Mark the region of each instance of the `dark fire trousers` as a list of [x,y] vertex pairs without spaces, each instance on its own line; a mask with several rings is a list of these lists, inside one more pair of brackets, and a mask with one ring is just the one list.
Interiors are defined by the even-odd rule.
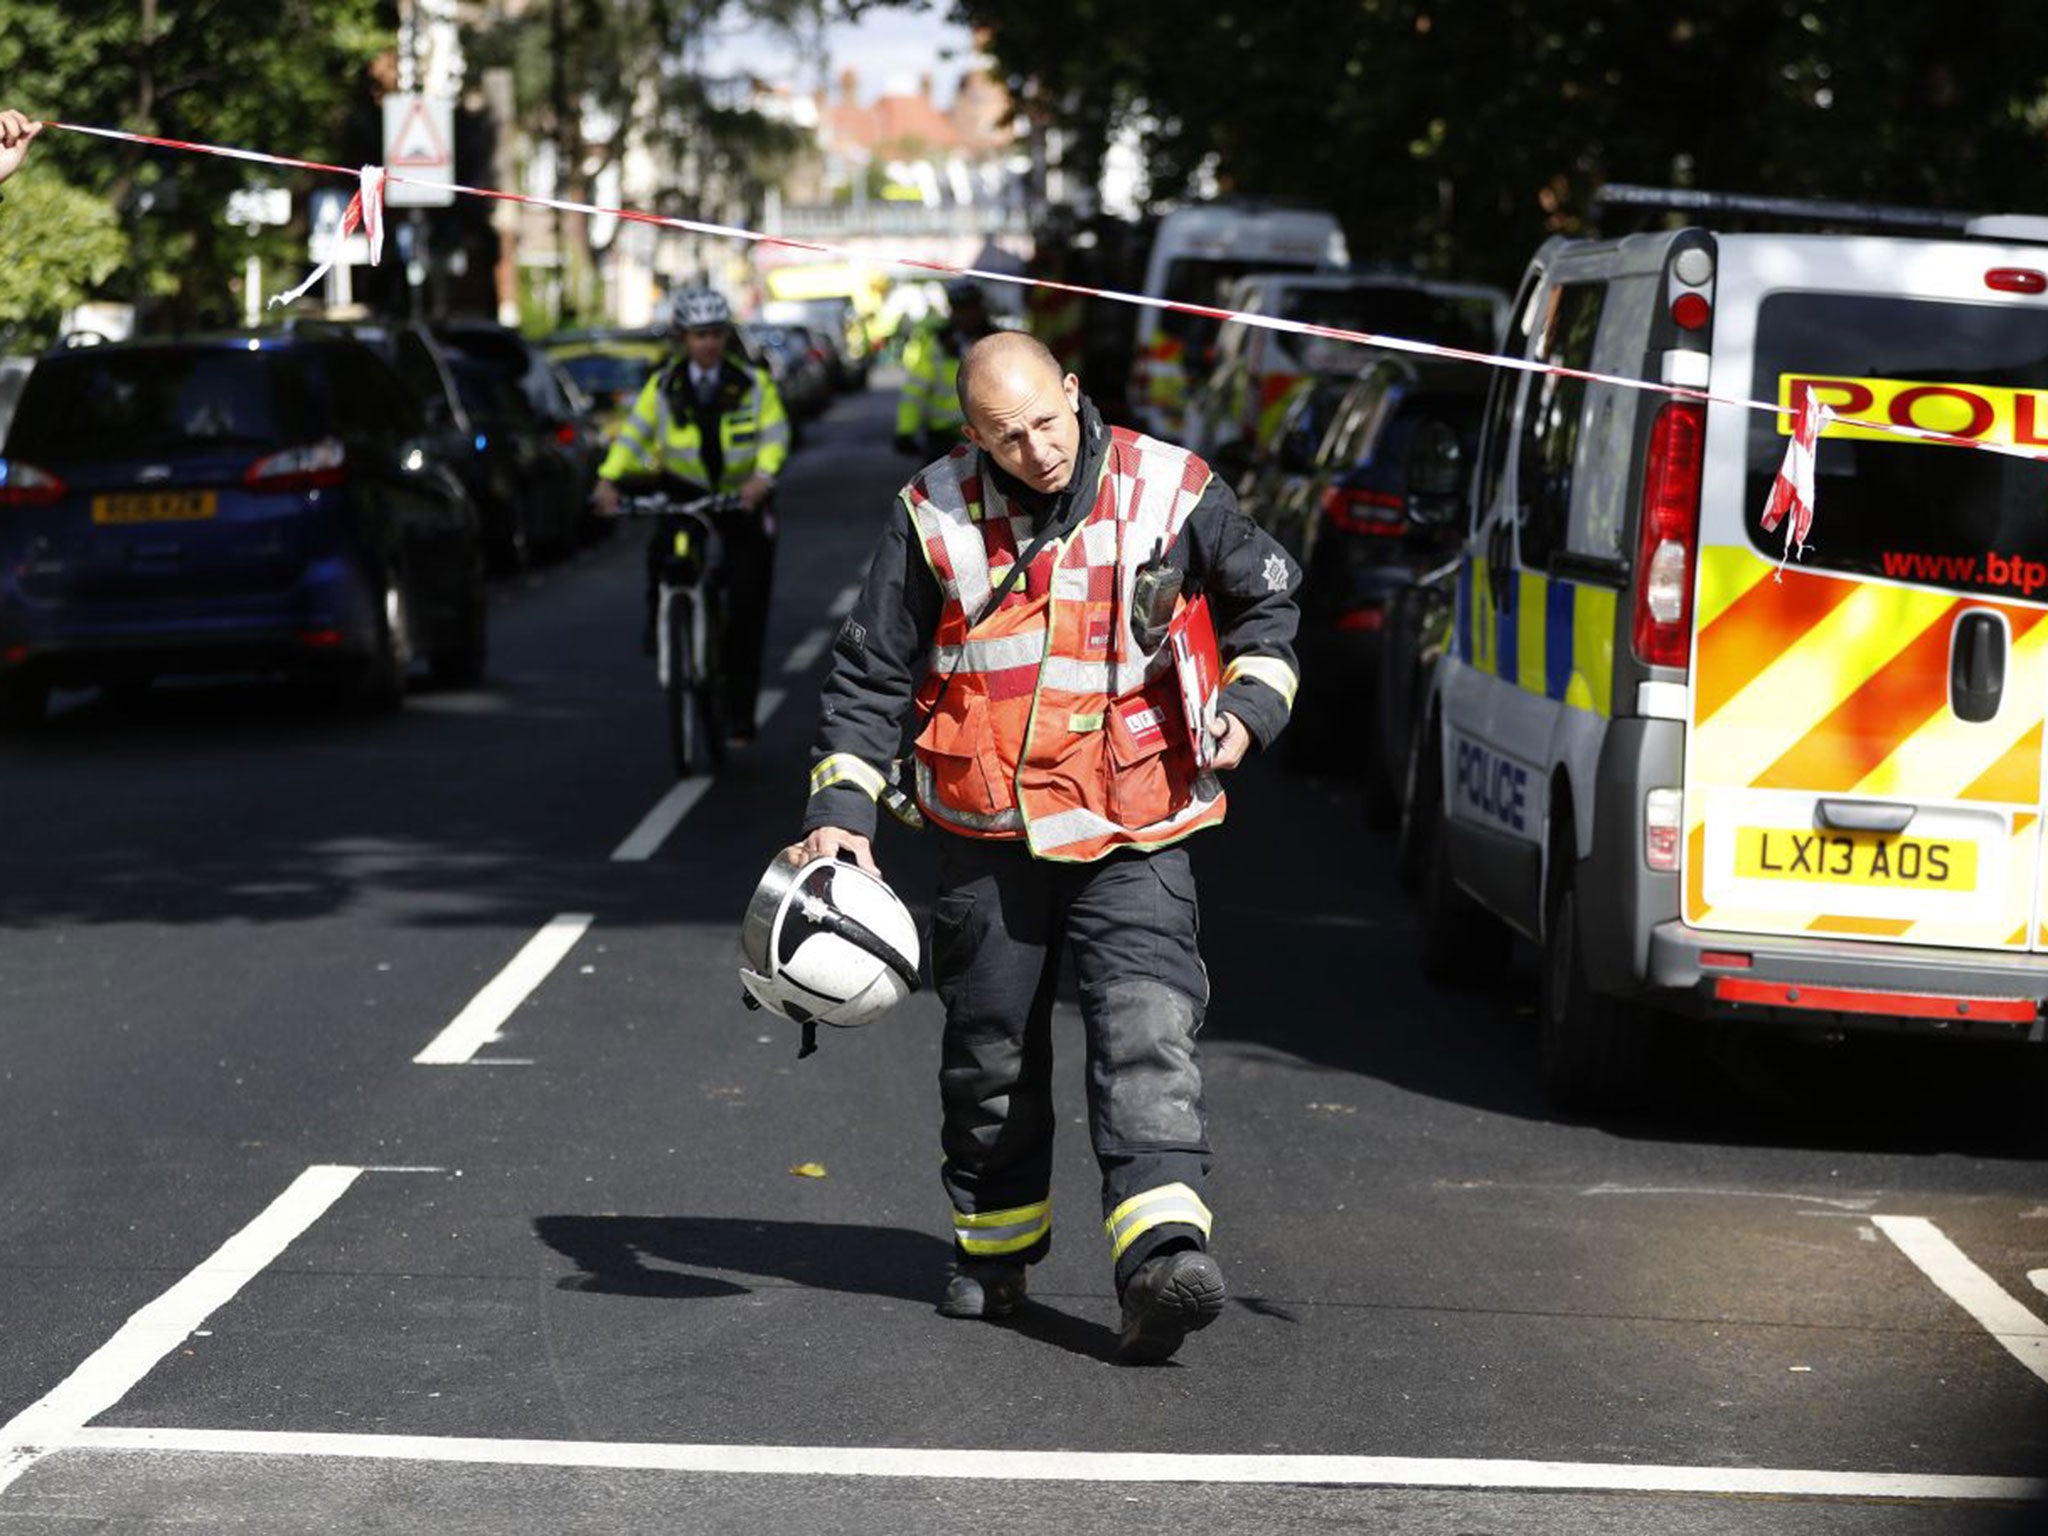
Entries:
[[[943,834],[932,940],[933,978],[946,1011],[941,1070],[943,1181],[955,1208],[958,1255],[978,1257],[969,1238],[1004,1229],[1035,1240],[1000,1256],[1034,1262],[1048,1246],[1053,1127],[1051,1022],[1064,948],[1074,959],[1087,1044],[1087,1098],[1093,1147],[1101,1172],[1104,1219],[1123,1213],[1111,1243],[1127,1233],[1115,1267],[1119,1289],[1144,1260],[1168,1244],[1206,1246],[1204,1186],[1212,1163],[1196,1040],[1208,999],[1208,982],[1197,948],[1199,920],[1193,873],[1184,848],[1119,853],[1086,865],[1035,860],[1022,842],[984,841]],[[1188,1214],[1190,1201],[1205,1225],[1159,1218]]]

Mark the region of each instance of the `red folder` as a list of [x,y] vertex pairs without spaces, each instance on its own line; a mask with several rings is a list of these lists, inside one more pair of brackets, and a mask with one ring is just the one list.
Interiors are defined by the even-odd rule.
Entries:
[[1217,741],[1211,730],[1221,685],[1221,664],[1208,601],[1205,594],[1182,606],[1170,623],[1167,640],[1172,649],[1184,720],[1197,767],[1206,768],[1213,762]]

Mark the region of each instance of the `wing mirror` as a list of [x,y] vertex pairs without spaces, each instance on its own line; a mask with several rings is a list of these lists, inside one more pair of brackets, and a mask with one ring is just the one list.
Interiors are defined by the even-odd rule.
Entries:
[[1466,454],[1457,433],[1445,423],[1432,419],[1419,422],[1410,437],[1405,463],[1409,519],[1415,523],[1430,526],[1443,526],[1452,522],[1463,508],[1467,468]]

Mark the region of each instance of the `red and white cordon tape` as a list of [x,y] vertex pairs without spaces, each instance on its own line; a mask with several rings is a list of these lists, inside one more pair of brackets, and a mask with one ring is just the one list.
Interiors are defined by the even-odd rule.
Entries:
[[[826,243],[795,240],[741,227],[437,181],[435,187],[456,194],[668,228],[699,235],[835,257],[872,266],[899,268],[1058,292],[1388,350],[1546,376],[1564,377],[1679,399],[1783,416],[1787,406],[1646,380],[1392,336],[1388,336],[1078,284],[900,256],[876,255]],[[427,184],[367,165],[354,172],[340,166],[240,149],[47,120],[44,127],[144,145],[304,171],[358,177],[358,189],[343,219],[343,234],[362,228],[368,237],[373,265],[381,254],[384,185]],[[1768,531],[1790,512],[1786,549],[1804,551],[1814,509],[1813,452],[1823,421],[1833,415],[1824,405],[1814,405],[1810,388],[1793,409],[1794,425],[1766,513]],[[1857,418],[1858,429],[2035,460],[2048,456],[2012,443],[1979,440],[1925,428]],[[329,268],[331,261],[295,288],[272,299],[272,304],[296,302]]]

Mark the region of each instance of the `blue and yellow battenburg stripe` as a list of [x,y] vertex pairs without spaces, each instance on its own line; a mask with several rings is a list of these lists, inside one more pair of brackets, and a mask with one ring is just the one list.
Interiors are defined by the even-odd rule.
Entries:
[[1511,601],[1501,610],[1494,608],[1491,576],[1484,562],[1468,558],[1460,568],[1455,642],[1461,662],[1535,694],[1606,717],[1611,716],[1616,613],[1619,594],[1613,588],[1575,582],[1538,572],[1517,571]]

